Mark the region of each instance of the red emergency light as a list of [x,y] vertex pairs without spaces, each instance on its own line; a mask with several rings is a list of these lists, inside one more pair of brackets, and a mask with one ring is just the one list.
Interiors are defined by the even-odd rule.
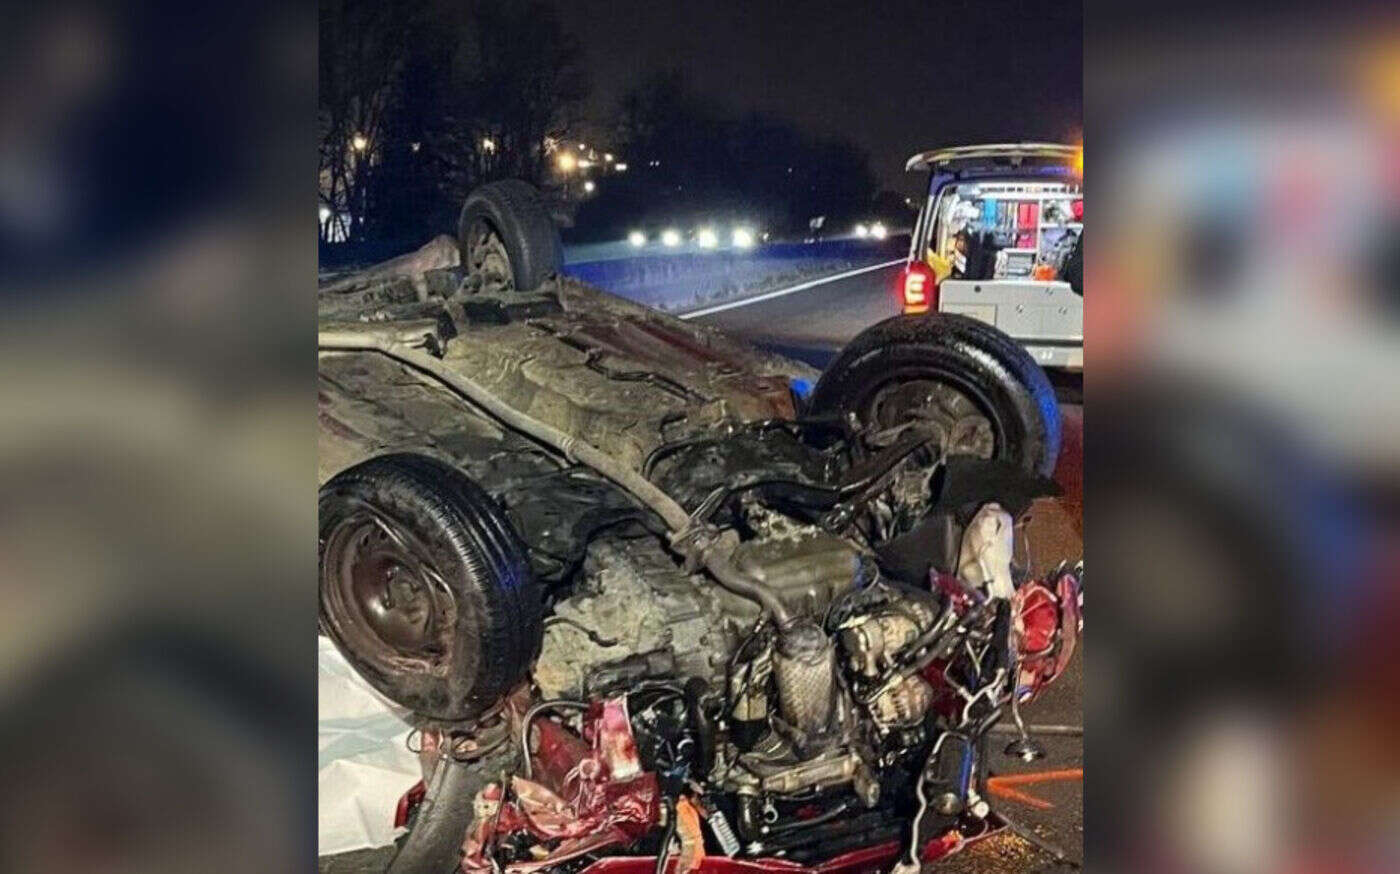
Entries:
[[906,314],[915,314],[924,313],[936,308],[938,300],[938,287],[933,271],[928,265],[921,262],[912,262],[901,271],[899,282],[903,309]]

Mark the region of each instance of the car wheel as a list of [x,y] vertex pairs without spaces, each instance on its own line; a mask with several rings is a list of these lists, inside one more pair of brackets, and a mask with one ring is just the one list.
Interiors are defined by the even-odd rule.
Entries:
[[509,179],[486,184],[472,191],[465,201],[458,223],[458,235],[462,264],[468,275],[478,278],[481,291],[533,290],[563,267],[562,247],[557,229],[536,188],[523,181]]
[[835,413],[853,416],[862,430],[893,430],[915,418],[931,419],[941,428],[946,452],[1012,462],[1028,473],[1049,476],[1055,467],[1060,445],[1061,424],[1053,390],[1043,371],[1019,344],[993,327],[961,315],[932,313],[918,316],[898,316],[875,325],[858,335],[823,374],[813,394],[810,409],[816,415]]
[[460,870],[463,842],[473,825],[477,795],[489,784],[517,771],[520,765],[520,746],[512,739],[476,761],[464,762],[445,756],[440,758],[427,780],[426,793],[409,830],[386,869],[386,874],[450,874]]
[[422,456],[401,454],[376,458],[339,474],[322,488],[319,501],[320,615],[322,628],[362,676],[381,693],[426,720],[456,722],[475,719],[494,707],[524,676],[541,643],[543,600],[518,535],[492,498],[455,467]]

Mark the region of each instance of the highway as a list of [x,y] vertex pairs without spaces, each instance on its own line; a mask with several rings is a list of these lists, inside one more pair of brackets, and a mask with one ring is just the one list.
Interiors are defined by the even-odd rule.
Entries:
[[[809,281],[749,298],[706,307],[679,315],[684,319],[707,323],[755,344],[824,369],[844,345],[865,328],[901,312],[896,285],[903,259],[898,259]],[[1082,405],[1082,380],[1078,375],[1052,371],[1048,375],[1062,403]]]
[[829,362],[845,343],[866,327],[900,312],[895,285],[902,258],[868,268],[840,273],[836,277],[802,283],[797,286],[752,298],[704,308],[681,316],[723,329],[728,333],[821,368]]

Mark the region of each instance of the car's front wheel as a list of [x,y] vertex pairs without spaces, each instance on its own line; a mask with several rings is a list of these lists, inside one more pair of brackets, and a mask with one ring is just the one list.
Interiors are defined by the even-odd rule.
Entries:
[[322,488],[319,501],[320,625],[355,668],[375,689],[425,720],[457,723],[476,719],[491,710],[523,678],[542,640],[543,598],[519,538],[504,513],[482,489],[455,467],[421,455],[401,454],[376,458],[339,474]]

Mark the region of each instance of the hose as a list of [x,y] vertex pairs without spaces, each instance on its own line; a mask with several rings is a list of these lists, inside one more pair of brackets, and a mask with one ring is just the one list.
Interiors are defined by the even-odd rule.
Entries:
[[540,713],[556,709],[568,709],[582,712],[587,710],[590,705],[581,701],[566,699],[558,699],[539,703],[530,708],[523,717],[521,729],[520,740],[523,773],[526,779],[532,779],[532,766],[529,745],[529,732],[534,720]]
[[706,681],[699,677],[692,677],[685,683],[684,690],[685,700],[689,722],[697,738],[698,750],[698,773],[707,776],[713,771],[716,753],[715,729],[705,712],[702,699],[708,688]]
[[654,874],[665,874],[666,866],[668,862],[671,844],[675,837],[677,831],[678,819],[675,800],[669,796],[664,796],[663,803],[667,817],[667,825],[662,837],[661,844],[658,850],[657,859]]
[[770,839],[777,836],[830,822],[840,817],[851,809],[854,804],[849,800],[845,800],[828,810],[812,818],[803,820],[791,820],[786,822],[760,826],[759,833]]
[[733,564],[731,557],[738,538],[734,531],[726,531],[717,542],[718,549],[705,550],[701,554],[702,563],[719,584],[735,594],[757,603],[771,616],[781,632],[793,626],[795,619],[773,590],[742,571]]
[[[374,351],[434,377],[506,425],[556,449],[566,457],[595,470],[630,494],[658,515],[672,533],[673,541],[691,534],[692,518],[681,505],[643,476],[604,451],[510,406],[473,379],[449,368],[438,359],[389,335],[366,328],[321,331],[318,335],[318,351]],[[697,549],[698,558],[719,584],[735,594],[757,603],[783,628],[792,624],[793,617],[775,593],[762,583],[739,570],[729,557],[738,541],[732,531]]]

